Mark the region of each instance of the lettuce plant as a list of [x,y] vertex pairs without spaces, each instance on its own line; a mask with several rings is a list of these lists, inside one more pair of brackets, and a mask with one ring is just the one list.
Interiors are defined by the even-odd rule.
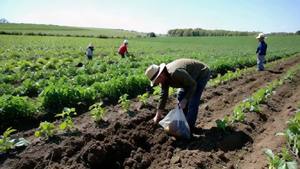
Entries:
[[73,128],[74,128],[74,124],[73,120],[71,116],[72,114],[74,115],[78,114],[75,112],[75,108],[64,108],[63,112],[59,114],[58,114],[54,117],[60,117],[64,119],[62,123],[59,126],[60,129],[64,131],[64,130],[69,131]]
[[268,157],[269,165],[269,169],[297,169],[297,163],[294,159],[293,161],[287,150],[285,149],[284,149],[281,151],[283,152],[278,155],[273,153],[272,150],[268,149],[265,149],[264,152],[267,157]]
[[11,127],[7,129],[0,138],[0,153],[6,153],[10,150],[15,148],[16,147],[26,146],[30,144],[28,141],[23,138],[11,139],[10,135],[17,130],[11,128]]
[[46,139],[47,140],[52,137],[53,137],[56,132],[55,127],[56,126],[52,123],[45,121],[46,122],[41,122],[38,129],[35,133],[36,138],[37,137],[41,137]]
[[144,95],[139,95],[137,96],[140,102],[142,102],[145,106],[147,103],[147,99],[149,98],[149,94],[147,93],[142,94]]

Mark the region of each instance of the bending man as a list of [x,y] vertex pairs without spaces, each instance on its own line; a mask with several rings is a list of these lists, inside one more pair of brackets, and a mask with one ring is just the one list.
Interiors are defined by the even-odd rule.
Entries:
[[203,63],[196,60],[190,59],[179,59],[167,64],[163,63],[159,66],[154,64],[148,67],[146,71],[145,70],[145,75],[149,78],[151,82],[151,86],[160,84],[161,88],[161,93],[159,105],[158,105],[156,114],[153,120],[156,124],[160,119],[161,121],[163,111],[167,102],[168,96],[169,87],[179,88],[178,97],[179,105],[184,111],[186,119],[189,124],[191,131],[193,131],[197,117],[200,100],[203,91],[210,77],[210,71],[207,65]]

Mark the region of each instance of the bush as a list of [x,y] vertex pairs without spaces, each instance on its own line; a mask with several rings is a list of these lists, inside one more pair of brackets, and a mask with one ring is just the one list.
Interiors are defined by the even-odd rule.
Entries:
[[39,83],[36,82],[32,80],[28,79],[24,80],[26,81],[23,81],[22,85],[23,87],[22,86],[23,91],[22,91],[21,95],[25,95],[30,97],[34,97],[38,96],[39,92],[40,92],[40,88]]
[[92,86],[97,91],[98,95],[99,98],[104,99],[109,99],[110,102],[114,102],[118,101],[119,97],[124,94],[128,92],[129,97],[133,97],[145,91],[146,86],[149,85],[149,81],[147,80],[145,76],[131,76],[127,77],[121,77],[112,79],[109,81],[102,83],[95,82]]
[[151,32],[146,35],[149,37],[156,37],[156,34],[153,32]]
[[4,95],[0,97],[0,108],[1,106],[0,113],[1,119],[0,121],[7,122],[20,119],[30,119],[34,117],[38,107],[35,107],[35,104],[26,97],[15,96],[9,95]]
[[78,86],[74,86],[69,84],[51,84],[47,87],[46,87],[42,94],[42,98],[43,98],[42,104],[48,111],[56,113],[62,111],[64,107],[77,107],[80,105],[89,106],[94,102],[96,94],[95,90],[92,88],[86,88]]
[[3,83],[1,83],[0,86],[0,95],[8,94],[12,94],[14,90],[13,86],[9,84]]

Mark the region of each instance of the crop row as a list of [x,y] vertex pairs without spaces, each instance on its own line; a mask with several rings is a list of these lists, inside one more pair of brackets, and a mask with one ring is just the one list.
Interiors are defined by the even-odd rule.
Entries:
[[[270,149],[266,148],[265,150],[264,148],[264,152],[268,158],[269,166],[269,168],[288,169],[296,169],[298,168],[296,159],[299,157],[300,147],[300,106],[298,106],[298,110],[295,112],[295,116],[287,121],[287,128],[284,132],[280,133],[277,133],[276,136],[284,136],[286,139],[286,145],[283,145],[283,147],[281,147],[281,152],[275,153]],[[292,153],[293,155],[290,154]]]
[[259,89],[255,92],[249,97],[245,99],[234,107],[233,112],[231,116],[225,116],[223,119],[219,120],[221,119],[216,120],[217,127],[226,130],[227,127],[234,124],[236,122],[241,122],[245,121],[245,113],[248,112],[261,112],[260,108],[260,104],[265,103],[266,99],[271,95],[273,94],[274,90],[283,84],[287,80],[292,80],[296,73],[296,72],[300,70],[300,65],[296,65],[288,70],[288,72],[279,79],[274,80],[264,87]]
[[[229,70],[226,74],[221,75],[219,72],[216,77],[211,79],[210,80],[208,83],[209,86],[217,86],[217,85],[226,83],[228,81],[237,79],[242,76],[249,74],[252,72],[256,71],[256,67],[251,67],[247,68],[241,69],[238,68],[234,71]],[[264,66],[267,68],[269,68],[273,66],[279,62],[281,62],[285,60],[287,60],[287,58],[282,58],[284,59],[277,60],[269,63]],[[295,55],[291,57],[297,57],[297,55]]]

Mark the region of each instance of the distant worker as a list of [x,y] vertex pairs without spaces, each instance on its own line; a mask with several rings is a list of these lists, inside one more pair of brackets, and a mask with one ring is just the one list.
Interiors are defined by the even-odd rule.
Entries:
[[166,104],[168,96],[169,87],[179,88],[178,93],[178,97],[179,105],[184,111],[185,116],[188,123],[192,132],[193,132],[197,118],[201,95],[210,77],[210,71],[207,65],[203,63],[193,59],[179,59],[167,64],[163,63],[159,66],[154,64],[148,67],[145,74],[151,82],[151,86],[161,84],[161,90],[160,101],[154,118],[154,122],[157,123],[162,119],[162,114]]
[[128,44],[128,40],[125,39],[123,42],[123,44],[119,47],[118,52],[121,56],[123,59],[124,57],[129,55],[127,48]]
[[257,69],[258,71],[262,71],[264,70],[264,66],[265,58],[267,50],[267,45],[264,40],[266,38],[264,34],[263,33],[259,33],[259,35],[255,38],[258,39],[259,43],[259,44],[256,51],[257,57]]
[[93,56],[94,46],[93,47],[92,43],[90,43],[87,48],[86,51],[86,55],[89,60],[91,60]]

